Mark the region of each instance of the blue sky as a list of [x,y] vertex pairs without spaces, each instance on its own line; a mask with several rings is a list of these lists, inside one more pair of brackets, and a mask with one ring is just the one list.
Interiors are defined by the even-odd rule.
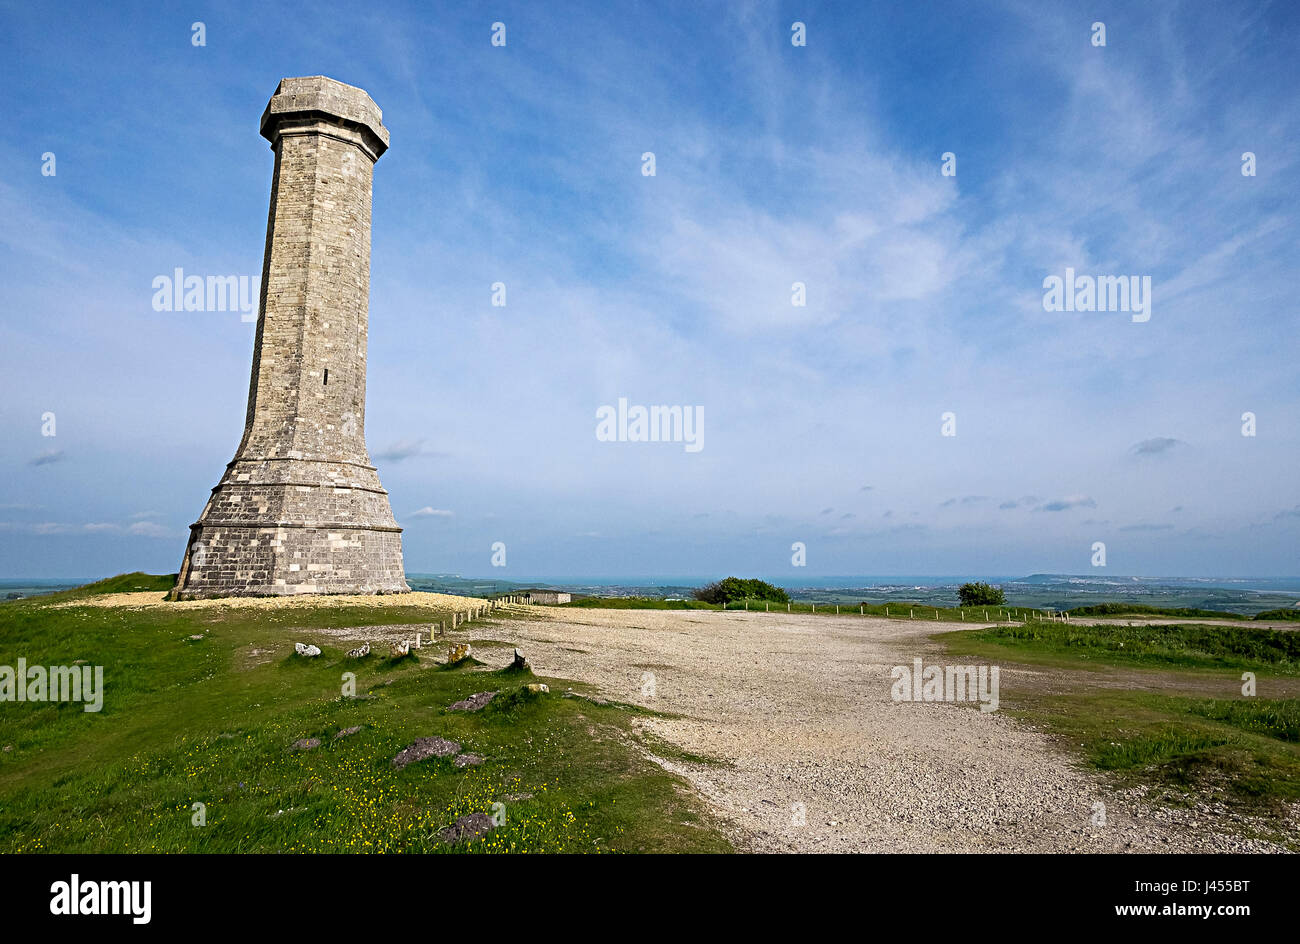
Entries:
[[[511,575],[1092,573],[1092,543],[1105,542],[1109,574],[1294,576],[1300,527],[1300,381],[1297,366],[1297,11],[1292,3],[862,3],[602,4],[319,4],[314,26],[298,4],[116,4],[96,10],[17,4],[0,6],[0,89],[8,130],[0,141],[0,273],[8,290],[0,324],[0,576],[80,576],[177,569],[186,536],[241,436],[254,330],[234,312],[154,312],[152,280],[178,267],[201,276],[260,273],[272,162],[258,119],[281,76],[324,74],[366,89],[383,110],[393,143],[375,173],[367,440],[404,535],[408,571]],[[704,448],[597,440],[596,409],[618,401],[703,407]],[[1043,278],[1066,271],[1152,278],[1151,320],[1135,324],[1126,312],[1044,311]],[[790,45],[793,21],[806,23],[807,46]],[[490,45],[492,22],[506,23],[506,47]],[[507,567],[489,565],[495,541],[507,545]],[[1257,414],[1257,436],[1240,435],[1244,412]],[[793,542],[807,545],[807,567],[791,565]],[[791,305],[793,282],[807,284],[807,306]],[[489,304],[496,281],[507,284],[506,307]],[[205,23],[207,46],[191,45],[192,22]],[[1106,23],[1106,47],[1091,45],[1093,22]],[[943,413],[956,414],[956,436],[940,435]],[[941,175],[943,153],[956,154],[956,177]],[[1256,176],[1241,174],[1244,151],[1256,154]],[[645,151],[655,152],[656,176],[641,174]],[[56,436],[42,436],[44,413],[56,414]],[[56,175],[41,175],[44,153],[56,154]]]

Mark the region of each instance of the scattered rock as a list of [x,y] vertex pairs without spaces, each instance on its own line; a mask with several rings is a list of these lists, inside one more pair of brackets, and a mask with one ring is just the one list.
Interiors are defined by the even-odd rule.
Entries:
[[495,824],[485,813],[474,813],[459,817],[455,823],[439,831],[438,836],[443,843],[451,844],[475,838],[492,830]]
[[470,766],[476,766],[484,762],[484,758],[478,755],[471,753],[463,753],[454,757],[452,763],[458,768],[462,768]]
[[543,683],[533,683],[525,686],[527,691],[538,693],[549,693],[549,687]]
[[398,658],[410,655],[410,648],[411,644],[409,640],[394,641],[390,647],[390,654],[394,657]]
[[77,659],[79,660],[74,660],[71,664],[75,666],[87,664],[87,660],[83,659]]
[[334,734],[333,739],[335,740],[343,738],[359,732],[362,728],[362,726],[353,726],[341,730]]
[[370,645],[368,642],[359,647],[351,650],[347,654],[349,658],[356,659],[362,658],[370,654]]
[[321,654],[320,648],[314,645],[307,645],[300,643],[295,643],[295,651],[297,655],[308,657],[315,657]]
[[448,711],[476,711],[480,710],[485,706],[496,696],[497,692],[481,692],[472,695],[465,699],[456,702],[449,706]]
[[393,766],[400,769],[412,763],[424,760],[430,757],[443,757],[461,753],[461,744],[438,737],[424,737],[417,739],[410,745],[397,754],[392,760]]
[[448,664],[454,664],[469,658],[472,650],[469,643],[459,643],[449,648]]
[[514,793],[506,796],[505,799],[509,802],[520,802],[531,799],[535,796],[531,793]]
[[321,742],[320,738],[306,738],[297,740],[291,746],[291,750],[309,750],[320,746]]
[[204,634],[194,634],[187,637],[193,641],[198,641],[204,638]]
[[3,752],[11,752],[13,749],[13,744],[3,746]]
[[517,648],[514,651],[514,657],[508,669],[512,671],[531,671],[531,667],[527,660]]

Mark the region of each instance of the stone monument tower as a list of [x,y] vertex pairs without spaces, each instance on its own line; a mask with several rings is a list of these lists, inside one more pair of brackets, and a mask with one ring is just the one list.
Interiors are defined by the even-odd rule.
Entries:
[[406,592],[400,532],[366,447],[364,435],[372,181],[373,165],[389,146],[380,110],[365,91],[322,76],[283,78],[261,118],[261,134],[270,141],[275,158],[246,424],[241,443],[192,530],[173,597],[183,599],[214,596]]

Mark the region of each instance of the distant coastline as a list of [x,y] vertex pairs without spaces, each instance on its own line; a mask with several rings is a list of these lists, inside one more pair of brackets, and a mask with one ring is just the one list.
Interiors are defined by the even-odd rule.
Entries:
[[[905,575],[780,577],[754,574],[785,588],[794,601],[838,604],[904,602],[947,606],[955,604],[959,584],[971,580],[985,581],[1003,587],[1012,606],[1064,609],[1103,602],[1125,602],[1167,607],[1195,607],[1249,615],[1263,610],[1300,607],[1300,577],[1239,577],[1199,578],[1040,574],[1009,576],[970,575],[948,576]],[[692,590],[718,578],[671,576],[623,577],[518,577],[511,579],[411,572],[407,577],[411,588],[471,596],[491,596],[532,588],[558,589],[582,596],[616,597],[689,598]],[[0,600],[34,597],[70,589],[101,578],[0,578]]]
[[[789,577],[744,574],[763,578],[786,589],[792,599],[805,602],[845,603],[907,601],[944,606],[955,605],[959,584],[976,579],[1003,587],[1011,605],[1061,609],[1105,602],[1126,602],[1169,607],[1196,607],[1249,615],[1263,610],[1295,607],[1300,601],[1300,577],[1244,578],[1171,578],[1044,574],[1008,576],[969,575],[951,576],[902,576]],[[504,579],[416,573],[407,575],[411,588],[481,596],[532,588],[558,589],[580,595],[610,597],[688,598],[694,588],[702,586],[717,577],[544,577]]]

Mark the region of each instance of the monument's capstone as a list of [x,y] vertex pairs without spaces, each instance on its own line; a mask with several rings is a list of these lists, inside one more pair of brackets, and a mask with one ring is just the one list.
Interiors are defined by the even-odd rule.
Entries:
[[282,79],[261,119],[261,134],[271,142],[275,158],[246,424],[242,441],[192,531],[173,596],[182,599],[215,596],[406,592],[399,528],[366,448],[364,434],[372,180],[373,166],[390,142],[380,111],[365,91],[322,76]]

